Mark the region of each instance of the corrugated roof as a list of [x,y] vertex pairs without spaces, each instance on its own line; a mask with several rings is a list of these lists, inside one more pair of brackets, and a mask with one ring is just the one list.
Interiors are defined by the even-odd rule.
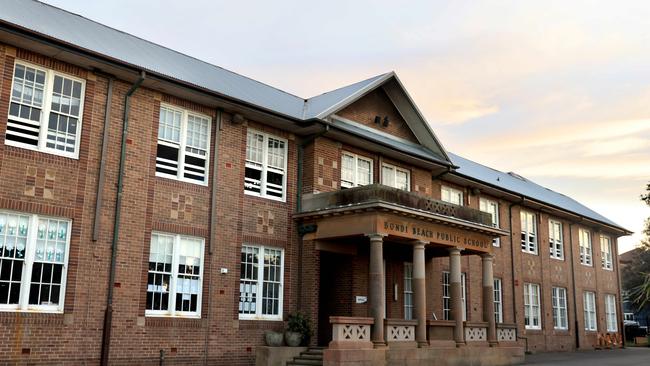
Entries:
[[619,225],[571,198],[537,184],[529,179],[506,173],[497,170],[480,164],[448,152],[453,163],[460,167],[456,171],[456,173],[467,177],[525,197],[529,199],[548,204],[602,223],[625,230]]
[[361,94],[376,85],[380,84],[388,78],[395,74],[391,72],[373,77],[353,84],[336,89],[308,99],[306,105],[304,119],[315,118],[321,118],[326,117],[327,112],[331,110],[341,103]]
[[[304,99],[252,79],[109,27],[78,15],[34,0],[2,0],[0,20],[108,57],[144,70],[203,88],[225,96],[297,119],[322,118],[325,113],[356,96],[364,93],[393,76],[392,72],[376,76],[308,99]],[[600,222],[620,228],[617,224],[570,198],[529,181],[523,180],[449,153],[452,162],[460,167],[457,173],[468,177],[589,218]],[[425,147],[404,142],[342,122],[338,127],[351,133],[364,135],[376,141],[421,158],[439,161],[442,159]]]

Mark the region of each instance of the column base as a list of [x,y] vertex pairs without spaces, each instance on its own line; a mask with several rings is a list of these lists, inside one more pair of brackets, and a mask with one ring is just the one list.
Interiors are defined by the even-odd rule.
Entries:
[[464,342],[456,342],[456,347],[459,348],[467,346],[468,345]]
[[490,347],[498,347],[499,344],[498,341],[490,341],[488,342]]
[[384,342],[374,342],[373,340],[373,348],[378,349],[383,349],[387,348],[387,344]]
[[418,341],[417,344],[418,348],[425,348],[429,347],[429,342],[427,341]]

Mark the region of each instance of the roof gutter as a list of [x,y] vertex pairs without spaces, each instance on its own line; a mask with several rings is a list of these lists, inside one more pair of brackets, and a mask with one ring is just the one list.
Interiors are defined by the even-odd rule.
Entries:
[[127,92],[124,98],[123,125],[122,129],[121,148],[119,167],[117,182],[117,190],[111,251],[111,257],[109,277],[107,292],[107,305],[105,310],[104,325],[102,337],[101,360],[101,366],[108,366],[110,348],[113,308],[113,291],[115,278],[117,254],[119,239],[120,222],[122,199],[124,184],[124,176],[126,161],[126,150],[129,122],[129,117],[131,97],[144,81],[146,76],[145,72],[141,71],[140,76]]

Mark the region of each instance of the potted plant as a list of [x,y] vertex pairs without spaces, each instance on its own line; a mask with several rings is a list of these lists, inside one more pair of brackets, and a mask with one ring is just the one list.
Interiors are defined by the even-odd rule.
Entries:
[[265,341],[267,345],[267,346],[274,347],[278,347],[282,346],[283,340],[283,334],[280,332],[270,331],[266,331],[265,334]]
[[285,342],[290,346],[294,347],[308,344],[312,335],[311,320],[301,312],[296,312],[288,315],[288,320],[287,329],[285,333]]

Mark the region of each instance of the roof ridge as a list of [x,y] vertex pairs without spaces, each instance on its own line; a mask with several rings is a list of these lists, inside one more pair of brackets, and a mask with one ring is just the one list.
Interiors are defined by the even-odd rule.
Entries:
[[340,90],[354,85],[357,84],[363,83],[373,79],[378,79],[389,74],[395,73],[393,71],[389,71],[384,73],[375,75],[362,80],[358,81],[348,84],[342,86],[310,97],[304,100],[307,102],[315,98],[328,94],[333,93]]
[[45,2],[38,0],[31,0],[32,2],[58,10],[75,16],[103,27],[137,39],[155,46],[163,48],[179,55],[202,63],[211,67],[217,68],[227,72],[249,80],[261,85],[274,89],[287,95],[303,101],[306,99],[271,85],[223,67],[214,64],[171,48],[167,46],[154,42],[141,37],[113,27],[87,17]]

